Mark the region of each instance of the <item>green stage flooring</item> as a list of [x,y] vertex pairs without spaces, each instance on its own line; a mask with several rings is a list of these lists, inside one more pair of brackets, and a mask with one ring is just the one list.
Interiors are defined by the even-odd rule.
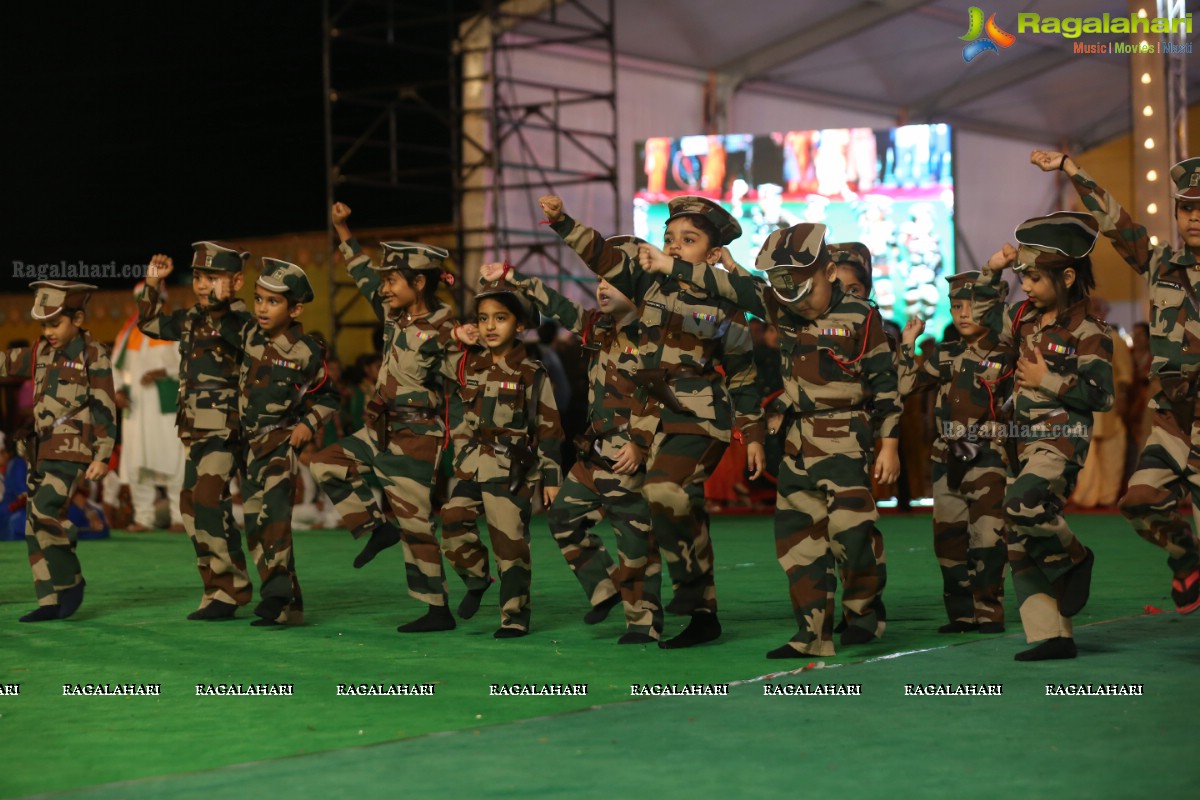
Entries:
[[[889,562],[889,631],[880,643],[849,649],[795,680],[862,686],[860,697],[764,697],[758,677],[781,666],[762,655],[788,638],[794,628],[782,573],[774,559],[769,518],[717,518],[714,527],[723,623],[727,632],[719,644],[686,651],[618,647],[619,614],[592,628],[578,621],[587,604],[539,519],[535,523],[533,636],[512,642],[491,639],[498,620],[493,604],[452,632],[405,638],[393,629],[421,611],[404,593],[401,554],[396,547],[359,572],[349,566],[358,546],[343,532],[299,533],[296,552],[310,624],[287,630],[251,629],[247,619],[226,623],[184,622],[198,595],[187,540],[166,534],[126,535],[80,546],[89,586],[85,607],[70,622],[21,625],[14,619],[34,605],[22,544],[0,544],[0,684],[20,683],[20,696],[0,696],[0,797],[67,792],[77,797],[215,797],[257,789],[300,797],[375,797],[428,789],[487,797],[613,797],[613,791],[656,795],[763,797],[852,791],[859,796],[1192,797],[1200,777],[1192,739],[1200,691],[1200,614],[1184,618],[1170,610],[1165,559],[1114,516],[1082,515],[1070,521],[1098,555],[1092,601],[1076,621],[1080,659],[1052,664],[1017,664],[1010,659],[1024,645],[1010,601],[1010,636],[945,636],[931,632],[944,621],[927,515],[883,519]],[[729,697],[632,699],[631,683],[732,683]],[[1045,697],[1045,683],[1144,683],[1144,697]],[[336,697],[337,683],[436,683],[433,697]],[[904,685],[914,683],[1003,683],[1002,697],[904,697]],[[292,697],[195,697],[196,683],[294,683]],[[588,683],[588,697],[492,697],[491,683]],[[63,697],[63,683],[158,683],[161,697]],[[1147,603],[1170,612],[1145,617]],[[452,577],[452,603],[462,594]]]

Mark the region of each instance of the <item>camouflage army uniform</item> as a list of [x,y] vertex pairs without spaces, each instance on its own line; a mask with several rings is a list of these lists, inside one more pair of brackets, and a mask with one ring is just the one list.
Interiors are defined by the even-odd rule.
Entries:
[[[674,276],[703,286],[711,295],[724,297],[779,328],[784,392],[769,411],[784,413],[784,458],[780,467],[775,524],[776,553],[787,576],[798,631],[788,643],[794,651],[816,655],[834,655],[833,634],[838,566],[846,581],[842,604],[848,627],[864,639],[881,636],[885,625],[876,602],[883,562],[882,539],[871,536],[878,514],[872,495],[869,472],[873,457],[873,439],[896,438],[899,416],[897,381],[893,357],[878,311],[871,303],[843,292],[840,282],[832,282],[829,307],[819,319],[808,321],[780,302],[769,285],[759,279],[677,262]],[[787,253],[800,250],[811,235],[822,240],[824,226],[807,225],[776,232],[765,243],[756,265],[761,269],[790,262]],[[827,254],[813,263],[829,263]],[[864,400],[872,398],[869,411]]]
[[541,364],[529,358],[523,343],[518,342],[495,364],[491,352],[478,348],[465,349],[445,361],[445,375],[457,377],[462,412],[452,431],[454,466],[447,501],[442,508],[443,546],[447,559],[470,591],[481,592],[491,583],[488,555],[477,532],[481,512],[486,519],[499,579],[501,629],[529,631],[531,574],[529,525],[533,492],[539,480],[548,488],[561,485],[560,449],[563,434],[549,379]]
[[[637,322],[619,330],[613,316],[594,309],[587,310],[546,286],[540,279],[510,274],[507,281],[524,291],[543,316],[554,318],[581,338],[581,346],[587,358],[590,387],[587,428],[576,444],[580,454],[548,512],[549,528],[593,608],[619,593],[624,603],[628,631],[661,638],[662,614],[660,603],[661,561],[651,528],[649,507],[642,493],[643,469],[628,476],[612,472],[612,461],[623,446],[631,440],[646,453],[653,442],[657,421],[635,398],[637,388],[632,376],[640,367]],[[620,568],[617,572],[603,542],[591,529],[603,516],[608,518],[617,537]]]
[[[152,338],[179,342],[181,361],[176,425],[185,449],[185,474],[180,499],[181,516],[195,550],[197,567],[203,584],[202,610],[215,600],[235,607],[247,604],[252,596],[240,534],[233,515],[232,502],[227,487],[241,460],[237,411],[237,380],[239,357],[237,350],[219,337],[218,327],[224,318],[237,328],[251,318],[243,302],[237,299],[208,308],[199,304],[164,314],[162,297],[156,286],[144,285],[137,294],[139,330]],[[246,253],[212,249],[209,242],[196,243],[193,267],[218,272],[240,272]],[[216,252],[217,263],[206,262],[211,249]]]
[[[1075,303],[1044,327],[1032,302],[1010,305],[998,325],[986,302],[976,302],[972,312],[999,335],[999,349],[1014,362],[1019,356],[1033,361],[1033,351],[1040,350],[1049,370],[1040,386],[1020,386],[1015,393],[1013,423],[1017,426],[1016,459],[1009,464],[1010,476],[1004,503],[1008,532],[1009,560],[1023,626],[1029,643],[1059,638],[1074,638],[1070,617],[1062,612],[1062,589],[1055,586],[1072,568],[1089,560],[1091,554],[1068,527],[1062,511],[1086,459],[1093,413],[1108,410],[1113,404],[1112,343],[1104,324],[1086,315],[1086,301]],[[998,287],[1003,273],[984,268],[981,279],[984,284]]]
[[[988,625],[990,629],[1004,624],[1003,591],[1008,555],[1004,531],[1004,499],[1008,474],[1002,444],[988,429],[1012,390],[1013,365],[998,349],[998,338],[989,328],[971,345],[961,339],[943,343],[918,367],[911,344],[901,346],[898,378],[901,398],[915,391],[937,390],[934,417],[938,436],[932,447],[934,506],[934,552],[942,572],[944,605],[951,624],[944,629],[948,632]],[[951,275],[950,299],[974,301],[979,272]],[[998,287],[981,285],[979,292],[1005,292],[1009,286],[1004,282]],[[995,315],[1003,311],[1001,304],[995,303]]]
[[[753,342],[744,314],[732,304],[675,278],[641,270],[634,249],[614,247],[592,229],[565,215],[551,226],[597,275],[604,278],[636,304],[641,327],[638,347],[644,370],[658,372],[681,406],[675,410],[657,399],[660,426],[647,457],[643,491],[651,511],[651,526],[665,558],[675,592],[670,608],[680,613],[716,613],[717,607],[709,519],[704,507],[704,484],[723,456],[733,435],[761,445],[764,437],[753,356]],[[715,368],[724,368],[724,381]]]
[[380,271],[395,267],[392,260],[409,258],[403,252],[387,255],[380,268],[374,268],[356,240],[352,239],[340,246],[352,277],[384,325],[383,356],[372,401],[368,405],[366,426],[315,455],[311,463],[313,476],[320,483],[356,539],[388,522],[364,477],[373,472],[383,486],[383,493],[399,527],[409,595],[426,605],[447,607],[447,592],[440,549],[432,516],[432,493],[439,456],[446,442],[445,397],[441,367],[448,347],[454,344],[452,312],[444,307],[414,318],[386,307],[380,295]]
[[[303,598],[296,574],[292,540],[291,519],[298,460],[290,441],[293,428],[303,424],[315,435],[339,408],[340,396],[326,374],[323,347],[305,333],[298,320],[272,338],[253,319],[239,327],[230,316],[222,320],[221,335],[241,352],[238,410],[245,450],[246,474],[242,489],[247,545],[259,573],[261,601],[254,612],[265,620],[295,625],[303,623]],[[264,270],[256,285],[288,296],[292,302],[309,302],[314,296],[300,267],[264,257]]]
[[77,528],[67,520],[67,508],[77,484],[91,461],[107,462],[112,454],[116,436],[116,412],[111,366],[107,349],[94,341],[85,329],[58,351],[40,338],[33,348],[16,348],[0,352],[0,377],[25,377],[34,380],[34,424],[37,437],[34,451],[27,448],[25,456],[30,462],[27,480],[28,498],[25,538],[39,607],[59,606],[61,594],[83,586],[80,563],[76,554]]
[[1200,262],[1188,248],[1176,249],[1167,244],[1151,245],[1146,229],[1132,220],[1129,214],[1082,169],[1071,180],[1083,203],[1117,251],[1136,272],[1145,276],[1149,287],[1151,370],[1160,380],[1163,388],[1151,400],[1152,426],[1119,507],[1140,537],[1166,550],[1176,587],[1195,579],[1200,570],[1200,549],[1190,519],[1178,509],[1185,494],[1190,493],[1193,506],[1200,507],[1200,432],[1195,404],[1200,395],[1200,307],[1195,299],[1200,291]]

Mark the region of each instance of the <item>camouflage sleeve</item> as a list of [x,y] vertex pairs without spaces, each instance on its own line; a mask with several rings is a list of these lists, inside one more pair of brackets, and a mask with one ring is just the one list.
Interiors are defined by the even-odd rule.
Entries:
[[1081,198],[1085,208],[1098,222],[1101,230],[1124,260],[1139,274],[1145,274],[1151,261],[1151,246],[1147,229],[1143,226],[1134,222],[1127,211],[1092,179],[1085,171],[1079,169],[1071,180],[1071,184]]
[[540,370],[534,386],[537,405],[536,419],[531,419],[531,423],[536,425],[536,431],[531,432],[534,438],[543,485],[547,487],[559,487],[562,482],[561,447],[564,437],[559,412],[556,406],[551,384],[544,370]]
[[934,349],[934,354],[928,358],[920,365],[916,363],[914,345],[902,344],[898,350],[896,363],[897,367],[898,392],[901,400],[914,393],[927,391],[937,388],[942,380],[939,366],[940,356],[940,347]]
[[711,296],[720,297],[736,305],[743,310],[761,319],[766,319],[764,303],[765,282],[746,274],[729,272],[703,263],[693,264],[677,259],[671,277],[693,284]]
[[757,370],[753,356],[753,341],[744,313],[736,311],[731,314],[729,328],[722,342],[723,350],[721,361],[725,370],[725,379],[736,418],[735,426],[747,444],[754,443],[763,444],[765,440],[765,422],[757,385]]
[[301,399],[305,414],[300,422],[305,425],[316,435],[340,408],[340,394],[336,386],[329,378],[322,348],[314,341],[308,341],[309,346],[312,350],[312,357],[308,363],[311,369],[309,380],[311,386]]
[[605,279],[634,302],[639,303],[654,279],[653,275],[642,270],[625,251],[610,244],[596,231],[564,214],[562,220],[552,223],[551,227],[584,262],[593,273]]
[[347,268],[350,275],[354,280],[361,294],[367,299],[376,315],[380,320],[384,319],[386,312],[379,290],[381,285],[381,280],[378,272],[370,268],[370,257],[363,252],[356,238],[352,238],[338,246],[340,251],[347,263]]
[[6,351],[0,351],[0,377],[30,377],[33,373],[33,348],[13,348]]
[[138,313],[137,327],[147,336],[161,340],[178,341],[182,338],[183,321],[186,316],[186,310],[180,309],[168,314],[163,314],[163,300],[158,288],[147,284],[142,287],[135,295]]
[[971,304],[971,315],[974,322],[995,333],[1000,333],[1005,324],[1006,299],[1009,286],[1002,270],[993,270],[985,265],[982,269],[979,281],[973,286],[973,298]]
[[1111,339],[1103,328],[1097,325],[1089,325],[1090,331],[1079,340],[1076,350],[1077,366],[1073,372],[1065,375],[1048,370],[1039,385],[1040,390],[1058,399],[1067,407],[1087,413],[1103,412],[1111,409],[1114,402],[1113,372],[1112,368],[1113,344]]
[[878,312],[873,310],[869,317],[866,333],[866,348],[862,358],[862,369],[871,389],[871,417],[876,439],[897,438],[900,413],[898,382],[894,355]]
[[95,436],[91,445],[94,453],[93,461],[108,462],[113,452],[117,435],[117,413],[111,363],[107,348],[97,344],[93,346],[92,360],[88,365],[89,393],[89,412]]
[[582,305],[574,302],[547,286],[540,278],[523,276],[514,271],[508,275],[508,281],[523,292],[530,300],[541,314],[555,319],[567,329],[578,335],[582,335],[585,325],[586,311]]

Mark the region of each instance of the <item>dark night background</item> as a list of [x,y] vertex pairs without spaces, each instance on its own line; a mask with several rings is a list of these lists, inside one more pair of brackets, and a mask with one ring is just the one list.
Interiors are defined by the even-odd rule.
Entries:
[[[317,0],[218,1],[200,4],[42,3],[7,9],[2,36],[4,124],[0,258],[4,289],[21,291],[25,282],[12,279],[12,261],[144,264],[155,251],[187,261],[192,241],[323,229],[326,225],[321,3]],[[413,3],[405,14],[412,48],[345,48],[335,60],[335,82],[444,81],[449,51],[448,1]],[[445,223],[452,220],[447,178],[422,177],[430,190],[386,195],[386,202],[364,190],[340,189],[335,196],[354,206],[358,226]],[[450,136],[446,125],[410,112],[402,121],[406,140],[445,151],[446,157],[424,157],[424,163],[448,161]],[[444,88],[421,91],[442,109],[449,101]]]

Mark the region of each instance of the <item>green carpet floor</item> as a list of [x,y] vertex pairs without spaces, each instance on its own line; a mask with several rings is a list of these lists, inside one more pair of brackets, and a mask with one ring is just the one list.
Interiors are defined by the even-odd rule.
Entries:
[[[943,636],[932,632],[944,619],[927,515],[884,519],[889,563],[889,631],[880,643],[848,649],[794,680],[862,685],[861,697],[765,697],[755,678],[781,666],[762,657],[793,632],[784,579],[773,555],[769,518],[718,518],[714,530],[725,637],[716,645],[684,651],[618,647],[619,613],[595,628],[580,624],[587,604],[539,519],[535,524],[533,636],[496,642],[494,604],[453,632],[404,638],[393,628],[421,612],[403,591],[402,560],[397,547],[360,572],[348,565],[358,547],[342,532],[299,533],[297,555],[310,624],[286,631],[250,628],[248,619],[216,624],[183,621],[198,597],[186,539],[165,534],[127,535],[80,546],[89,586],[85,607],[70,622],[21,625],[14,619],[34,605],[22,543],[0,545],[0,684],[20,683],[20,696],[0,696],[0,797],[61,793],[82,797],[218,797],[259,787],[297,797],[383,797],[420,789],[486,797],[612,797],[614,792],[665,797],[700,796],[772,797],[799,792],[916,797],[1143,797],[1193,794],[1200,778],[1191,735],[1200,693],[1200,614],[1184,618],[1171,611],[1163,554],[1136,538],[1119,516],[1073,516],[1072,526],[1098,552],[1092,601],[1076,621],[1080,659],[1052,664],[1017,664],[1010,659],[1024,645],[1010,600],[1010,636]],[[632,699],[630,684],[742,682],[725,697]],[[1144,683],[1144,697],[1045,697],[1045,683]],[[436,683],[433,697],[336,697],[337,683]],[[1003,683],[1003,697],[905,697],[904,685],[912,683]],[[294,683],[292,697],[195,697],[196,683]],[[491,697],[490,683],[588,683],[588,697]],[[161,697],[63,697],[63,683],[158,683]],[[1146,617],[1147,603],[1169,612]],[[452,602],[462,594],[452,578]]]

